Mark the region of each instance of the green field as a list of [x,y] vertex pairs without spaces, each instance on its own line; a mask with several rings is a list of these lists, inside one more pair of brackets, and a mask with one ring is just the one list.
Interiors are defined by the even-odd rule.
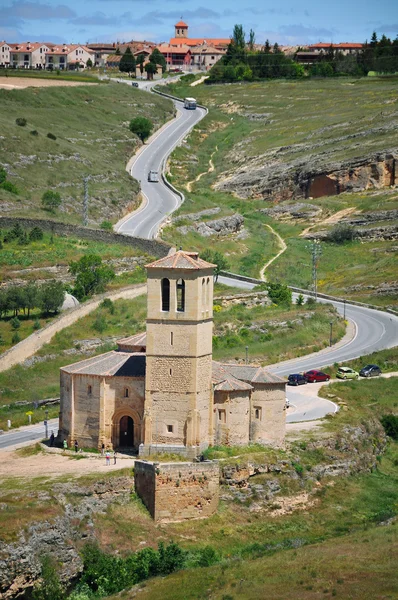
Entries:
[[[291,165],[298,159],[308,158],[309,164],[344,160],[396,147],[398,143],[396,107],[397,77],[353,79],[348,78],[293,81],[276,81],[195,87],[195,97],[210,109],[208,116],[197,126],[182,146],[174,151],[170,165],[170,179],[178,187],[185,188],[191,181],[191,189],[177,214],[181,216],[208,208],[221,207],[218,215],[203,217],[203,221],[240,212],[244,217],[248,237],[236,240],[234,235],[203,237],[194,231],[183,236],[177,228],[190,223],[186,219],[175,223],[163,231],[167,240],[201,250],[209,246],[222,251],[227,255],[231,270],[256,277],[264,263],[275,255],[279,248],[277,240],[265,224],[271,225],[284,239],[289,248],[267,270],[267,278],[306,288],[311,285],[311,261],[308,241],[298,236],[303,230],[320,222],[339,211],[354,207],[357,212],[398,209],[398,195],[396,189],[372,190],[304,201],[318,206],[323,210],[316,219],[277,219],[258,212],[263,208],[273,208],[274,203],[249,190],[247,199],[215,189],[215,185],[236,172],[259,168],[264,164]],[[319,262],[319,289],[323,292],[385,306],[394,306],[397,302],[397,292],[383,293],[383,284],[396,282],[395,256],[391,249],[396,243],[392,241],[355,242],[340,245],[324,242],[322,256]],[[193,94],[193,90],[183,83],[169,85],[170,91],[182,97]],[[208,173],[210,157],[216,170]],[[331,225],[317,227],[331,229]],[[293,204],[295,199],[284,202]],[[203,174],[197,183],[195,178]]]
[[[8,180],[18,188],[18,196],[0,187],[0,214],[39,218],[53,218],[66,222],[82,224],[83,178],[89,176],[89,224],[99,224],[104,220],[115,222],[123,214],[137,205],[138,183],[129,177],[125,169],[127,161],[133,156],[139,145],[138,138],[129,132],[128,123],[134,117],[144,115],[153,121],[155,130],[172,117],[174,109],[170,101],[164,98],[148,95],[132,87],[111,83],[71,87],[31,88],[20,90],[0,90],[0,100],[2,107],[0,118],[2,156],[0,163],[8,172]],[[55,215],[41,208],[41,195],[48,190],[60,192],[62,204]],[[16,124],[17,117],[27,119],[27,126],[21,127]],[[48,133],[55,135],[57,140],[47,138]]]

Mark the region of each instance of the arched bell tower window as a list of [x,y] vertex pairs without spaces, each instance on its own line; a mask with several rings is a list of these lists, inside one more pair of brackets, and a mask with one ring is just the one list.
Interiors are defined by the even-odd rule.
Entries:
[[168,312],[170,309],[170,283],[169,279],[165,278],[163,278],[161,282],[162,307],[162,311],[164,311]]
[[176,284],[177,308],[177,312],[184,312],[185,310],[185,284],[184,280],[180,279],[178,279]]

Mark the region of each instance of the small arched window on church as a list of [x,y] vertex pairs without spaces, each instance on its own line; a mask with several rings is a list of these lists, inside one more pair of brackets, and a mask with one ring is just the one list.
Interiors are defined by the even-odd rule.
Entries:
[[202,281],[202,306],[205,307],[206,305],[206,291],[205,278],[203,278]]
[[170,308],[170,283],[169,279],[165,278],[163,278],[161,282],[162,307],[162,311],[164,311],[169,312]]
[[124,397],[127,398],[129,397],[129,390],[130,389],[126,388],[124,390]]
[[88,395],[92,395],[92,386],[90,385],[88,385],[87,391]]
[[178,279],[176,284],[177,300],[177,312],[184,312],[185,310],[185,284],[184,280],[180,279]]
[[209,289],[210,285],[210,278],[207,278],[206,285],[206,306],[210,305],[209,304],[209,297],[210,293]]

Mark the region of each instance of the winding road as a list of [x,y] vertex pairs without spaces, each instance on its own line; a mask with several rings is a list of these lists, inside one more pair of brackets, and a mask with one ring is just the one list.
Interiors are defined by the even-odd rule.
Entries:
[[[185,137],[192,127],[204,117],[206,113],[201,107],[194,111],[185,111],[181,102],[174,101],[179,117],[158,134],[137,157],[131,170],[131,175],[140,181],[146,201],[143,207],[124,220],[118,231],[131,235],[147,238],[155,238],[162,222],[179,206],[181,199],[162,180],[155,184],[147,182],[147,172],[152,169],[159,171],[176,145]],[[347,302],[345,308],[345,318],[354,325],[355,335],[344,344],[340,344],[312,355],[295,359],[267,367],[273,373],[284,376],[292,372],[300,372],[314,368],[321,368],[336,363],[340,363],[369,353],[398,345],[398,317],[385,312],[352,305]],[[304,421],[325,416],[328,412],[333,412],[337,409],[334,404],[323,399],[313,400],[312,409],[308,410],[308,396],[287,388],[287,397],[295,406],[294,415],[287,416],[287,421]],[[232,277],[220,277],[219,282],[249,290],[257,284],[238,280]],[[319,301],[330,302],[335,306],[340,314],[344,315],[344,306],[342,302],[318,299]],[[142,88],[148,91],[150,86],[143,84]],[[280,254],[286,249],[281,246]]]

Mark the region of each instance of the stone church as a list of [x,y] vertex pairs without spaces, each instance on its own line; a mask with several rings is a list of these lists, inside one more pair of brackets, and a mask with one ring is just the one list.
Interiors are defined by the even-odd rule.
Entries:
[[212,360],[213,296],[213,277],[214,265],[204,261],[196,253],[180,251],[147,265],[147,311],[146,332],[122,339],[117,343],[119,349],[61,368],[60,437],[71,445],[76,439],[81,447],[100,447],[134,449],[141,457],[159,452],[178,453],[192,459],[205,450],[210,445],[245,445],[253,442],[283,446],[285,433],[285,381],[257,366],[218,363]]

